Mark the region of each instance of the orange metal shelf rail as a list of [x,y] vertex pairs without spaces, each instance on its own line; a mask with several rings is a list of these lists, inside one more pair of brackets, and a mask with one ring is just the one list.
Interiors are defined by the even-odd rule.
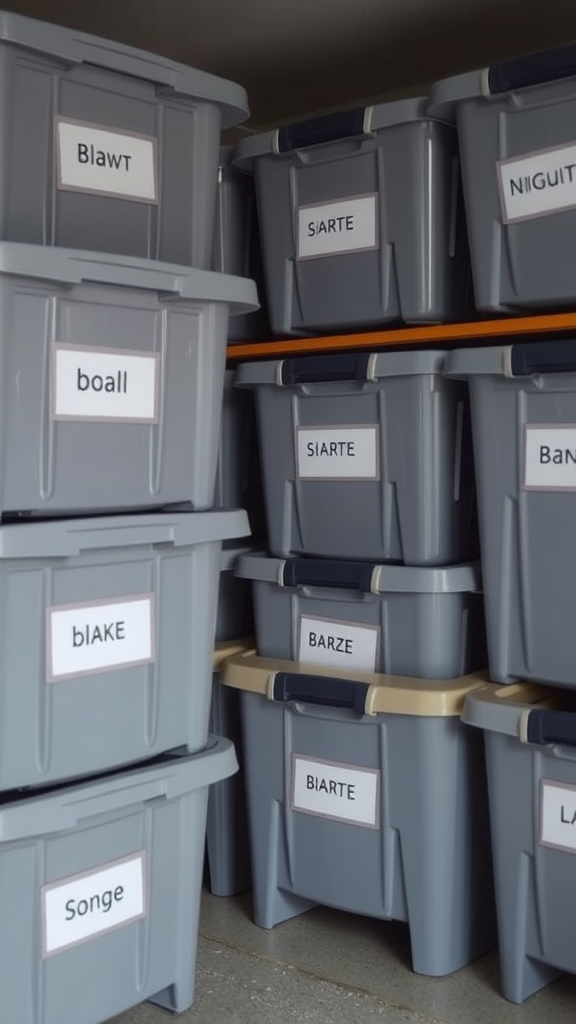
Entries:
[[236,361],[251,358],[260,358],[356,349],[377,349],[389,346],[416,345],[429,345],[446,342],[472,343],[481,340],[489,341],[514,336],[576,331],[576,312],[488,320],[453,324],[402,328],[398,329],[321,337],[294,338],[232,345],[227,348],[227,359]]

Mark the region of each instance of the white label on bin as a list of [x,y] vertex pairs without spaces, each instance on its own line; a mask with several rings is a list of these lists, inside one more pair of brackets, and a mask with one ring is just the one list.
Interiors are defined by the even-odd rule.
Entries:
[[367,195],[348,197],[340,200],[300,206],[297,211],[297,260],[314,258],[367,250],[378,249],[377,212],[377,193]]
[[158,423],[159,383],[159,354],[155,353],[53,343],[52,347],[51,380],[51,419],[55,420],[151,423]]
[[501,207],[502,220],[505,224],[544,216],[576,208],[576,142],[567,146],[557,146],[500,161],[496,164]]
[[291,809],[312,815],[350,823],[369,828],[378,829],[379,823],[380,771],[371,769],[361,768],[345,763],[322,760],[293,754],[292,775]]
[[298,660],[310,664],[337,667],[345,667],[361,671],[372,672],[376,671],[376,663],[379,640],[379,628],[370,626],[359,626],[343,621],[302,615],[300,619],[300,629],[298,653]]
[[576,424],[552,425],[526,424],[524,434],[524,461],[523,488],[529,490],[572,491],[576,490]]
[[542,780],[541,785],[540,828],[540,844],[576,853],[576,786]]
[[47,607],[46,678],[50,682],[155,662],[155,594],[149,593],[78,604]]
[[95,869],[43,886],[41,890],[42,911],[42,954],[45,958],[108,931],[114,930],[145,917],[147,913],[145,877],[145,851],[136,854]]
[[297,427],[296,445],[297,463],[297,475],[299,479],[316,480],[348,480],[363,481],[379,479],[379,459],[377,426],[373,425],[367,426],[348,425],[350,426],[328,426],[320,428]]
[[57,156],[58,188],[62,190],[101,194],[151,204],[158,203],[157,182],[157,141],[154,137],[128,132],[118,132],[102,126],[84,122],[57,118]]

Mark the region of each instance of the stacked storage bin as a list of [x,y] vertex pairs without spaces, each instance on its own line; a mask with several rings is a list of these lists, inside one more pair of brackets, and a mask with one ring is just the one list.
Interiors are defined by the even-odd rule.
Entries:
[[0,758],[0,977],[6,1018],[25,1024],[97,1024],[148,998],[172,1010],[185,1010],[192,1002],[208,787],[237,768],[232,744],[207,734],[222,542],[249,534],[245,511],[213,511],[228,315],[256,307],[254,284],[210,271],[220,127],[246,115],[244,92],[229,83],[113,43],[7,14],[0,14],[0,64],[2,68],[2,192],[0,208],[0,381],[3,424],[0,448],[0,556],[2,704]]
[[257,654],[236,655],[224,663],[223,682],[240,691],[256,923],[268,928],[319,903],[410,924],[413,969],[429,975],[448,974],[495,944],[482,743],[458,720],[465,695],[484,677],[468,675],[485,664],[481,583],[478,565],[467,387],[444,376],[445,351],[332,355],[242,364],[235,385],[255,392],[270,554],[242,554],[236,573],[253,584]]
[[[573,940],[575,861],[574,820],[576,722],[574,701],[576,650],[573,622],[576,561],[573,537],[576,477],[576,342],[548,340],[451,352],[444,369],[450,379],[467,380],[470,391],[490,676],[498,685],[468,697],[463,718],[485,734],[498,919],[502,991],[511,1001],[521,1002],[563,970],[576,973]],[[576,306],[573,266],[576,255],[576,192],[574,128],[576,105],[576,44],[532,54],[440,82],[431,90],[430,112],[457,125],[476,305],[478,309],[498,313]]]
[[424,97],[356,109],[309,120],[241,140],[234,153],[234,165],[255,177],[268,314],[273,332],[291,335],[375,328],[394,322],[442,322],[464,316],[469,308],[470,286],[466,232],[462,206],[456,132],[450,118],[431,115]]
[[561,970],[576,971],[571,941],[575,906],[572,896],[576,866],[573,833],[574,814],[576,725],[575,682],[576,645],[573,623],[576,560],[572,529],[576,510],[576,341],[547,341],[451,352],[444,369],[449,376],[468,380],[471,400],[490,675],[499,685],[466,702],[465,720],[485,731],[488,770],[503,994],[518,1003],[548,983]]
[[574,308],[575,296],[573,268],[576,257],[576,148],[574,138],[574,119],[576,115],[576,43],[556,49],[513,59],[436,83],[431,92],[429,113],[457,124],[476,307],[482,311],[504,313],[547,308]]

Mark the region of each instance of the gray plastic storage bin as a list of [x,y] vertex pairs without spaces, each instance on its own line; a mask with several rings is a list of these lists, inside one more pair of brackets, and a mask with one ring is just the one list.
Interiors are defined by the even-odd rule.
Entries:
[[101,772],[181,747],[192,753],[205,745],[208,728],[222,539],[247,533],[248,525],[244,512],[213,512],[51,521],[0,527],[0,687],[2,712],[0,734],[0,789],[34,786],[85,774]]
[[486,665],[481,584],[479,565],[470,564],[448,568],[422,568],[305,558],[284,560],[250,553],[239,555],[236,575],[252,580],[257,650],[261,656],[288,659],[309,664],[438,679],[456,678]]
[[550,51],[521,57],[442,81],[432,88],[429,109],[432,115],[454,120],[458,128],[464,192],[476,306],[480,311],[512,312],[549,306],[574,306],[576,299],[574,272],[576,248],[576,43]]
[[574,884],[576,845],[574,825],[576,818],[576,707],[573,694],[566,691],[551,691],[531,683],[505,687],[488,687],[468,696],[463,713],[463,721],[484,731],[490,808],[502,994],[516,1004],[550,983],[561,970],[576,974],[576,948],[574,942],[574,922],[576,915],[576,888]]
[[255,306],[256,298],[254,283],[203,271],[134,259],[0,242],[0,397],[3,419],[0,449],[0,511],[55,513],[136,508],[188,501],[194,508],[207,509],[213,503],[223,385],[228,312]]
[[319,904],[376,918],[409,922],[413,970],[426,975],[444,975],[456,970],[495,945],[495,932],[486,783],[481,736],[463,726],[459,717],[465,695],[479,686],[486,677],[474,676],[443,683],[317,668],[315,676],[300,673],[296,663],[262,659],[250,654],[229,658],[223,666],[223,682],[240,690],[253,883],[254,922],[268,929]]
[[235,895],[252,887],[244,778],[242,771],[242,745],[240,719],[240,703],[238,691],[224,686],[221,680],[221,668],[226,658],[250,650],[254,645],[241,640],[217,644],[214,656],[214,671],[210,725],[210,732],[226,737],[233,742],[241,771],[213,785],[210,790],[208,805],[207,830],[207,859],[209,887],[213,895],[225,897]]
[[261,305],[260,310],[235,318],[229,323],[228,344],[263,340],[269,332],[263,301],[264,296],[263,273],[255,192],[253,179],[232,166],[233,147],[223,147],[220,151],[216,213],[216,225],[213,260],[213,269],[221,273],[247,277],[256,281]]
[[214,507],[219,508],[244,508],[248,512],[252,535],[257,540],[264,539],[266,532],[263,492],[259,454],[254,397],[251,391],[234,387],[235,370],[226,370],[225,374],[217,468]]
[[238,367],[236,384],[255,389],[269,549],[276,556],[298,555],[403,562],[408,565],[448,565],[477,557],[475,503],[467,388],[443,377],[444,351],[415,351],[411,352],[343,353],[244,364]]
[[0,981],[4,1020],[19,1024],[99,1024],[147,999],[174,1012],[183,1012],[193,1003],[208,785],[236,771],[235,753],[229,741],[211,739],[207,750],[188,758],[166,758],[145,767],[0,804]]
[[153,54],[62,27],[0,11],[0,70],[3,86],[0,109],[2,166],[0,190],[0,239],[20,242],[112,252],[209,269],[212,252],[220,130],[248,117],[246,94],[240,86]]
[[448,356],[445,373],[468,378],[471,402],[489,662],[491,678],[499,682],[526,679],[576,687],[576,633],[574,627],[574,590],[576,575],[576,546],[573,539],[576,516],[576,340],[521,343],[510,346],[455,351]]
[[453,128],[428,114],[424,99],[410,99],[322,117],[241,140],[235,152],[235,165],[254,172],[258,203],[270,323],[275,332],[293,334],[382,324],[392,321],[440,321],[461,316],[467,310],[468,272],[464,219],[459,210],[460,185],[456,134]]

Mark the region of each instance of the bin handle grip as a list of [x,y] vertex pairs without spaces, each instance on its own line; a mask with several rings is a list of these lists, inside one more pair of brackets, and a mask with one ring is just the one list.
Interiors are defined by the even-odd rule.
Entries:
[[319,676],[301,673],[276,672],[270,694],[272,700],[284,703],[295,701],[301,701],[317,705],[341,708],[364,714],[367,695],[370,687],[368,683],[358,683],[345,679]]
[[490,95],[497,95],[528,87],[558,80],[576,74],[576,44],[569,44],[553,49],[523,56],[494,64],[488,69],[488,86]]
[[304,120],[295,124],[284,127],[278,130],[277,137],[277,148],[279,153],[286,153],[327,143],[364,135],[368,133],[367,120],[367,115],[371,109],[362,107]]
[[375,379],[372,368],[373,356],[369,353],[344,353],[342,354],[301,357],[296,357],[283,360],[280,370],[280,384],[286,386],[309,383],[317,383],[347,381],[366,381]]
[[302,558],[293,558],[285,560],[283,568],[283,586],[288,587],[308,586],[329,587],[347,589],[354,589],[366,593],[374,592],[374,578],[378,571],[378,567],[370,563],[354,562],[345,562],[327,559]]
[[511,346],[508,372],[510,376],[517,377],[530,376],[538,374],[567,373],[576,372],[576,341],[567,339],[558,341],[521,343]]
[[543,746],[554,744],[559,744],[576,747],[576,713],[538,709],[532,709],[528,711],[523,729],[525,742]]

